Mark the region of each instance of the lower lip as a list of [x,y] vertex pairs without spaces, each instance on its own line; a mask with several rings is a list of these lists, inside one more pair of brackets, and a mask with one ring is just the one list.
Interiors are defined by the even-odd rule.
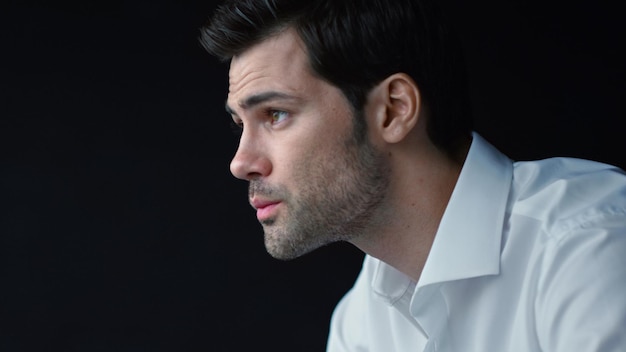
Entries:
[[276,208],[280,203],[274,203],[257,209],[257,218],[260,222],[261,221],[265,220],[273,216]]

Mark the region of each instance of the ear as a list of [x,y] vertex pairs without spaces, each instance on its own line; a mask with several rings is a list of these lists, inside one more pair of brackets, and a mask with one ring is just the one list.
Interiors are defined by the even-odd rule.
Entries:
[[375,127],[378,133],[383,140],[388,143],[397,143],[403,140],[418,122],[421,103],[421,98],[417,85],[411,77],[403,73],[397,73],[388,77],[375,88],[372,92],[373,96],[370,96],[371,101],[378,103],[379,107],[375,116]]

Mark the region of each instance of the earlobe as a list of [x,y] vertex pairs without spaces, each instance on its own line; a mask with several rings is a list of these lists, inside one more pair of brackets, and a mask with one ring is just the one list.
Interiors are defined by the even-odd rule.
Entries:
[[397,143],[403,140],[415,126],[419,118],[420,102],[420,94],[417,86],[411,77],[403,73],[398,73],[388,77],[385,81],[381,82],[379,93],[384,95],[383,98],[386,103],[385,116],[381,116],[381,120],[379,125],[381,136],[387,143]]

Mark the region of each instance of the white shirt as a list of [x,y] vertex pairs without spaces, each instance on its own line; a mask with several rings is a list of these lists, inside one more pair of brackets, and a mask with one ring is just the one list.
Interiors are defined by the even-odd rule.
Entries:
[[514,163],[475,133],[471,148],[441,222],[421,276],[417,283],[387,264],[370,256],[365,257],[362,270],[353,287],[338,304],[332,318],[327,351],[379,351],[532,352],[600,352],[626,351],[626,178],[620,169],[606,164],[570,158],[555,158],[539,161]]

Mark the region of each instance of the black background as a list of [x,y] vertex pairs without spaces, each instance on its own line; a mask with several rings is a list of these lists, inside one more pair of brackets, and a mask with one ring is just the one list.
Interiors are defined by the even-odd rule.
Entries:
[[[0,6],[0,351],[323,351],[331,310],[357,275],[363,255],[348,244],[335,244],[291,262],[274,261],[263,249],[262,232],[247,201],[245,184],[229,175],[228,164],[237,146],[223,107],[227,90],[227,67],[205,54],[197,42],[198,30],[215,6],[215,1],[169,0],[13,1]],[[530,1],[448,1],[443,1],[465,44],[478,132],[515,159],[532,159],[558,155],[589,158],[626,167],[623,121],[625,116],[624,27],[618,6]]]

